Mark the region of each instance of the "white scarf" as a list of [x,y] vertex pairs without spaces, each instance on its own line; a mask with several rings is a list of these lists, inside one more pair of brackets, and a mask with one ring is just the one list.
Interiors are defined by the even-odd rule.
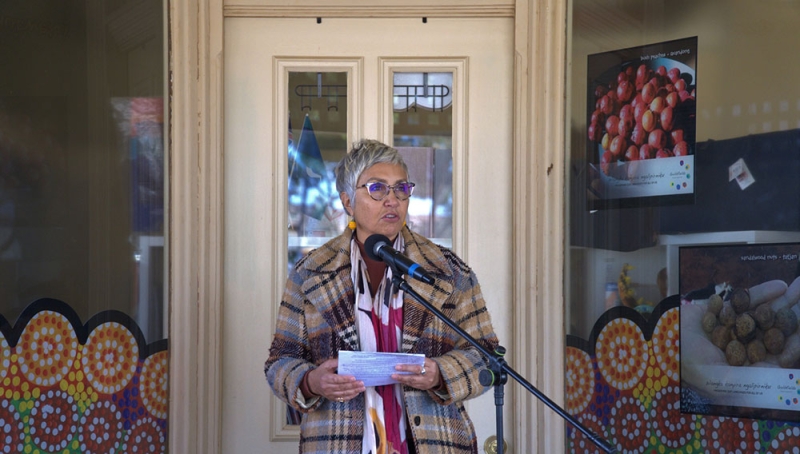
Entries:
[[[386,351],[399,352],[401,348],[402,334],[403,292],[399,290],[392,294],[392,269],[387,266],[385,274],[377,290],[375,301],[371,295],[366,264],[362,258],[355,237],[351,240],[351,254],[352,278],[356,294],[356,324],[362,351],[371,352]],[[367,387],[365,393],[365,415],[362,454],[407,454],[406,426],[405,407],[403,401],[403,393],[401,384],[395,384],[390,387]],[[402,235],[398,235],[393,246],[395,250],[404,250],[404,241]]]

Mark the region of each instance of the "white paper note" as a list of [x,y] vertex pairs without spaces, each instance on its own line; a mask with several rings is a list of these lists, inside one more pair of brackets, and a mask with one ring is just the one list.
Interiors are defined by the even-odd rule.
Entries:
[[338,358],[338,375],[354,375],[356,379],[364,382],[365,386],[377,386],[398,383],[391,378],[391,374],[411,374],[395,370],[395,366],[402,364],[423,366],[425,355],[421,354],[387,353],[354,351],[340,351]]
[[729,168],[729,181],[736,180],[742,191],[755,182],[755,180],[744,160],[740,158],[733,164]]

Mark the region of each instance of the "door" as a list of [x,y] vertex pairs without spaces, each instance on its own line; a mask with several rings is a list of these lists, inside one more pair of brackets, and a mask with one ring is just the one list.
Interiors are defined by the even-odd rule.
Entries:
[[[452,189],[452,248],[471,265],[477,274],[496,329],[503,345],[510,349],[511,327],[512,119],[513,22],[511,18],[466,19],[344,18],[303,19],[227,18],[224,24],[224,147],[225,215],[223,333],[223,447],[226,452],[295,452],[297,444],[298,427],[286,423],[285,406],[271,394],[262,371],[275,325],[275,318],[287,272],[287,206],[288,140],[286,96],[290,73],[336,72],[345,74],[347,101],[346,144],[363,137],[393,143],[392,76],[400,72],[451,72],[453,76]],[[494,399],[491,392],[466,404],[482,445],[495,431]],[[507,399],[505,415],[512,415],[512,399]],[[512,439],[512,424],[506,425],[506,439]],[[291,116],[298,131],[302,116]]]

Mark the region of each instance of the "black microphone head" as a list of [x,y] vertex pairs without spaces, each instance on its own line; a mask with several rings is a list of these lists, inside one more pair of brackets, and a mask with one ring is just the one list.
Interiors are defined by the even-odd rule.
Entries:
[[378,253],[378,249],[383,245],[388,246],[391,244],[389,239],[386,236],[378,234],[373,234],[367,238],[364,244],[367,255],[370,259],[378,261],[384,261]]

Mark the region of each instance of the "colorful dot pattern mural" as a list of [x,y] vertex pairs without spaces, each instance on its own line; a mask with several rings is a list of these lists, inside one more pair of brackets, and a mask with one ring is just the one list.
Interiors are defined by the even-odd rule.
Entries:
[[[648,316],[624,306],[614,307],[603,314],[595,324],[589,339],[567,336],[565,409],[587,428],[611,444],[621,453],[800,453],[800,422],[749,419],[681,413],[679,310],[680,300],[677,296],[664,299]],[[603,453],[579,430],[567,425],[567,446],[570,453]]]
[[0,439],[0,453],[50,454],[131,453],[165,453],[167,448],[168,346],[166,339],[147,344],[140,329],[130,317],[118,311],[102,311],[83,324],[77,315],[66,303],[51,299],[40,299],[28,306],[13,326],[0,315],[0,425],[3,435]]

